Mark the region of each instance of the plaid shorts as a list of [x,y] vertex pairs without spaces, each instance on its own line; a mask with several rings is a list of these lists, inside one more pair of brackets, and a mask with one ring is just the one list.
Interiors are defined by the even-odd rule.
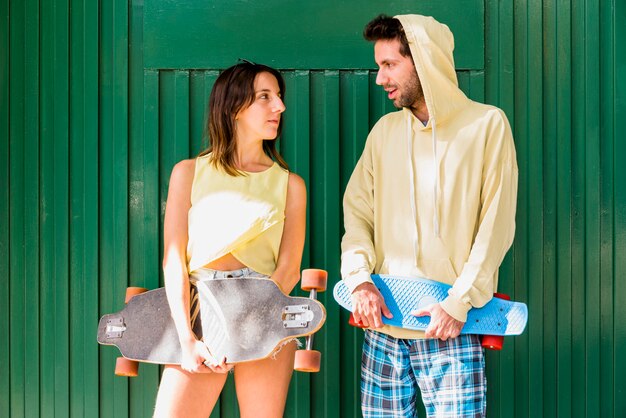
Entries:
[[484,369],[484,351],[477,335],[462,335],[455,339],[444,341],[436,339],[413,340],[396,338],[371,330],[366,330],[363,348],[361,375],[361,397],[362,413],[365,418],[402,417],[416,417],[417,390],[420,390],[428,417],[484,417],[486,413],[486,381]]

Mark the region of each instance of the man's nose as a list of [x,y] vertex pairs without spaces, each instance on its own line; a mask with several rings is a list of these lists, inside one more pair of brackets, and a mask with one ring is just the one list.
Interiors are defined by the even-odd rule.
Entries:
[[385,84],[386,84],[387,78],[387,77],[383,70],[379,70],[377,73],[376,80],[376,84],[381,86]]

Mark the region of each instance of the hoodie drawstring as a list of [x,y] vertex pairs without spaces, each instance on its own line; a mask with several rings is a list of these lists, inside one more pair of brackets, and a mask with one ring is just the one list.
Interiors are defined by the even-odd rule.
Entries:
[[408,159],[410,183],[410,200],[413,218],[412,221],[414,228],[414,246],[415,266],[417,266],[418,248],[419,248],[418,241],[419,241],[417,223],[416,195],[415,190],[415,177],[413,167],[413,140],[411,115],[407,113],[407,137]]
[[434,213],[433,218],[433,226],[436,237],[440,237],[439,229],[438,204],[438,191],[440,178],[439,171],[437,153],[436,121],[434,117],[430,119],[432,128],[432,136],[433,158],[434,181],[433,202]]

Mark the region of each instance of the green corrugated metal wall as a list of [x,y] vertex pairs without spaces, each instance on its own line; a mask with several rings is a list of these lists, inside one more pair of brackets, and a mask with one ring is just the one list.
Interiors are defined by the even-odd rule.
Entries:
[[[120,309],[127,284],[156,287],[160,284],[161,225],[169,171],[174,163],[202,149],[201,130],[205,102],[220,67],[158,64],[158,60],[188,59],[190,55],[158,47],[167,40],[153,38],[160,28],[150,27],[159,11],[140,0],[23,0],[0,0],[0,336],[0,397],[0,417],[149,417],[158,383],[158,367],[143,365],[139,379],[130,380],[112,376],[116,349],[95,345],[95,327],[101,314]],[[359,10],[362,25],[379,11],[415,10],[455,21],[479,18],[485,32],[468,40],[457,33],[457,62],[461,86],[473,98],[503,107],[514,128],[520,174],[516,241],[501,270],[500,289],[529,304],[531,319],[525,335],[507,340],[504,351],[488,354],[489,415],[493,417],[626,417],[626,280],[626,90],[626,5],[624,0],[555,1],[459,0],[440,5],[436,1],[334,2],[320,0],[298,6],[313,14],[323,33],[342,33],[331,22],[334,11]],[[357,65],[320,67],[277,49],[287,82],[287,111],[281,149],[294,170],[307,181],[310,199],[308,232],[303,265],[327,268],[335,280],[338,274],[342,192],[372,123],[392,108],[374,81],[375,72]],[[346,326],[346,318],[326,294],[329,321],[315,345],[323,351],[323,371],[317,375],[296,374],[291,389],[286,415],[294,417],[358,417],[358,372],[361,332]],[[215,3],[235,14],[243,7],[277,11],[284,22],[293,20],[294,3],[233,1]],[[234,390],[230,383],[214,416],[237,416]],[[466,53],[478,44],[485,57]],[[231,34],[235,44],[247,45],[236,33]],[[245,58],[262,52],[251,50]]]

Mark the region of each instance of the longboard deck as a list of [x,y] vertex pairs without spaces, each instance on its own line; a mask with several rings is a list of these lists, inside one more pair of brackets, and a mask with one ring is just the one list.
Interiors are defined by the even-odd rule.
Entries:
[[[310,298],[285,296],[271,280],[252,278],[218,279],[199,283],[200,314],[193,325],[195,334],[206,343],[215,358],[226,357],[228,363],[256,360],[268,357],[282,341],[311,334],[320,329],[325,319],[325,309],[321,303]],[[122,311],[101,317],[98,330],[98,343],[117,346],[124,357],[133,360],[161,364],[180,364],[181,352],[176,329],[172,319],[164,288],[159,288],[133,297]],[[286,327],[285,321],[293,316],[308,319],[297,322],[293,328]],[[309,311],[302,314],[284,314],[285,309]]]
[[[383,323],[393,326],[415,330],[425,330],[429,324],[431,317],[416,317],[410,314],[414,310],[445,299],[451,286],[431,280],[420,278],[412,278],[383,275],[371,275],[374,283],[381,293],[387,306],[393,314],[392,320],[382,316]],[[463,334],[474,334],[503,336],[521,334],[526,326],[528,315],[527,307],[524,303],[508,301],[498,298],[494,298],[482,308],[473,308],[468,313],[468,318],[462,331]],[[351,293],[343,281],[339,281],[335,286],[333,292],[335,300],[344,308],[352,312]]]

